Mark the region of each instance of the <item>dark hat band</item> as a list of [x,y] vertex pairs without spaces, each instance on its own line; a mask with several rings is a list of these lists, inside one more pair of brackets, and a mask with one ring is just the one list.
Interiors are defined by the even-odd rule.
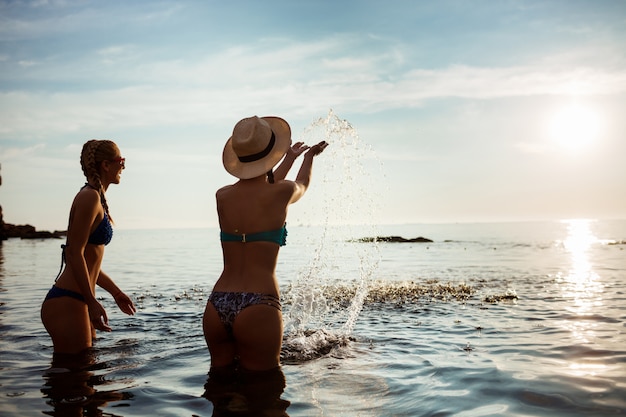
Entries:
[[261,159],[267,156],[271,151],[274,146],[276,140],[274,132],[272,130],[272,134],[268,144],[264,150],[255,154],[243,156],[238,156],[239,161],[243,163],[249,162],[253,162]]

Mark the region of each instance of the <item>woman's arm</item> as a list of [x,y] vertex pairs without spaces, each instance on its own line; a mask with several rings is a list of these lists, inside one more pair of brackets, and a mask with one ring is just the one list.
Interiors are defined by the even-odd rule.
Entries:
[[302,142],[297,142],[289,148],[286,154],[281,163],[274,172],[274,177],[276,181],[284,180],[286,177],[294,162],[300,154],[310,148]]
[[304,159],[296,178],[295,182],[296,186],[290,202],[293,203],[299,200],[304,194],[309,186],[312,170],[313,158],[321,153],[328,146],[327,142],[323,141],[309,148],[304,157]]
[[90,319],[96,329],[107,331],[112,331],[108,324],[108,318],[105,310],[100,303],[96,300],[95,295],[90,283],[88,266],[84,254],[91,228],[96,218],[100,204],[100,199],[97,192],[92,192],[80,191],[75,199],[71,211],[67,235],[67,245],[65,249],[66,262],[69,267],[80,291],[83,296],[88,307]]
[[131,298],[126,295],[104,271],[100,271],[100,273],[98,277],[97,284],[111,294],[116,302],[121,311],[128,315],[132,315],[136,312],[136,308]]

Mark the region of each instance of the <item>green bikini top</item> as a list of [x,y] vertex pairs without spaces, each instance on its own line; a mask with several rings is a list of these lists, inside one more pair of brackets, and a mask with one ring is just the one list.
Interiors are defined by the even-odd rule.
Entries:
[[223,242],[241,242],[243,243],[264,241],[278,244],[280,246],[285,246],[287,234],[286,223],[285,223],[282,228],[270,231],[266,231],[248,234],[233,234],[220,231],[220,240]]

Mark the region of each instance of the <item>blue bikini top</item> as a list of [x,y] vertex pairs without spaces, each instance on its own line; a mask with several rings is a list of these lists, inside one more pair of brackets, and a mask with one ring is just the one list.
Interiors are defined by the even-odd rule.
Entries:
[[113,234],[113,230],[112,225],[105,210],[104,215],[102,220],[97,227],[91,234],[88,239],[88,243],[98,245],[107,245],[112,239]]
[[[87,243],[98,245],[107,245],[112,240],[113,230],[111,223],[105,210],[104,217],[97,227],[94,231],[89,237]],[[62,248],[61,263],[60,269],[55,281],[56,282],[62,273],[65,262],[65,249],[67,248],[67,244],[62,244],[61,247]]]
[[270,231],[266,231],[248,234],[233,234],[220,231],[220,240],[223,242],[243,242],[241,243],[264,241],[278,244],[280,246],[285,246],[287,234],[286,223],[285,223],[282,228]]

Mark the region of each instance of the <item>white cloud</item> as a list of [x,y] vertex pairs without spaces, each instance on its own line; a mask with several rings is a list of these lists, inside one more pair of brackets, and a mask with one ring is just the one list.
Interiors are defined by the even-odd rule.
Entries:
[[[619,70],[584,67],[565,69],[528,66],[489,68],[456,65],[440,69],[413,68],[391,78],[384,72],[393,70],[381,68],[384,56],[374,54],[358,58],[350,57],[318,58],[331,55],[337,46],[334,39],[326,43],[298,44],[288,42],[272,50],[248,47],[235,47],[193,62],[174,60],[144,63],[132,70],[121,69],[110,75],[129,87],[103,88],[95,84],[91,90],[57,93],[20,91],[0,93],[0,131],[1,135],[29,135],[40,137],[44,134],[70,132],[83,128],[96,129],[115,123],[119,127],[130,126],[204,124],[209,113],[213,119],[230,118],[233,113],[240,114],[267,107],[269,102],[278,111],[302,114],[314,109],[349,108],[357,112],[377,112],[390,109],[414,107],[428,99],[451,97],[482,99],[523,96],[560,95],[570,94],[574,89],[577,94],[604,95],[626,94],[626,72]],[[103,56],[123,56],[132,46],[120,45],[98,51]]]
[[28,147],[23,148],[15,147],[0,147],[0,161],[8,161],[17,159],[21,159],[25,157],[29,157],[35,154],[39,154],[39,151],[44,150],[46,146],[45,144],[38,144]]

